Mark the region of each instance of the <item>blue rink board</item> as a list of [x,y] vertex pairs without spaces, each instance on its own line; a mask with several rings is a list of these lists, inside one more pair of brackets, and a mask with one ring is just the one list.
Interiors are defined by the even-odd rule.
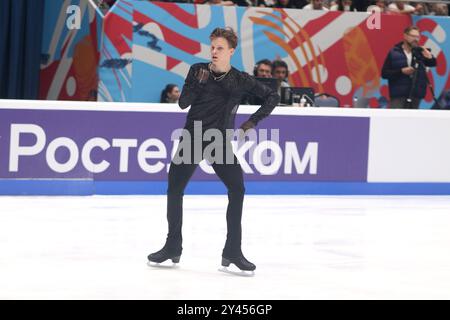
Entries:
[[[450,183],[372,183],[350,182],[251,182],[245,182],[246,194],[257,194],[264,195],[275,194],[298,195],[450,195]],[[166,194],[167,182],[163,181],[159,182],[114,181],[102,182],[94,182],[90,180],[0,180],[0,195],[127,195],[151,195]],[[226,189],[220,181],[206,182],[193,181],[188,184],[185,194],[226,194]]]

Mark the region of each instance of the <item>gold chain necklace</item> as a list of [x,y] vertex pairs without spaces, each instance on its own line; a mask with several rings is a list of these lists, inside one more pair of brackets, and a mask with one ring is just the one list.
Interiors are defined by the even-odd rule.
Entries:
[[214,76],[212,69],[212,63],[209,63],[208,68],[210,72],[211,75],[215,81],[219,81],[223,80],[226,75],[231,71],[231,68],[225,73],[224,74],[217,77]]

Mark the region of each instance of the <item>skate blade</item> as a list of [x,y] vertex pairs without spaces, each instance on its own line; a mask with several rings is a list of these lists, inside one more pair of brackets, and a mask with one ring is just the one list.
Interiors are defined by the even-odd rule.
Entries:
[[231,270],[226,267],[222,267],[217,270],[219,271],[228,274],[244,277],[252,277],[256,274],[255,273],[254,271],[247,271],[241,270],[237,271]]
[[173,261],[170,265],[170,263],[166,264],[162,263],[157,263],[149,261],[147,261],[147,266],[152,267],[150,268],[168,269],[174,269],[179,268],[178,263],[173,263]]

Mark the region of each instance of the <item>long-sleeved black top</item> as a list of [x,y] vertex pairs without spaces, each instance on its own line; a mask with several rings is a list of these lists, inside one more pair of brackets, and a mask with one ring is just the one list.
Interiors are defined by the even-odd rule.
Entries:
[[196,77],[197,71],[201,68],[208,70],[208,63],[198,63],[192,65],[186,78],[179,101],[179,106],[183,109],[191,106],[187,116],[185,128],[189,130],[194,128],[194,121],[202,121],[202,127],[204,131],[211,128],[223,129],[234,128],[234,119],[241,100],[242,96],[248,92],[255,94],[263,99],[262,106],[253,114],[248,118],[256,125],[264,118],[268,116],[278,104],[280,98],[278,94],[268,87],[262,84],[246,73],[238,70],[233,67],[225,77],[220,81],[216,81],[211,74],[205,84],[201,84]]

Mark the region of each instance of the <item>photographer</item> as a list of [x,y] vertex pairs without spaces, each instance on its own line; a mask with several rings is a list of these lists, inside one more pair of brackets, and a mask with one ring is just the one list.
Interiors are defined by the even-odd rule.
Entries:
[[421,101],[425,97],[428,81],[425,67],[436,67],[436,59],[427,48],[419,46],[420,34],[420,30],[414,26],[410,26],[404,30],[404,38],[402,42],[394,46],[389,52],[385,60],[382,70],[382,77],[388,80],[389,91],[390,95],[390,107],[395,108],[418,109]]

